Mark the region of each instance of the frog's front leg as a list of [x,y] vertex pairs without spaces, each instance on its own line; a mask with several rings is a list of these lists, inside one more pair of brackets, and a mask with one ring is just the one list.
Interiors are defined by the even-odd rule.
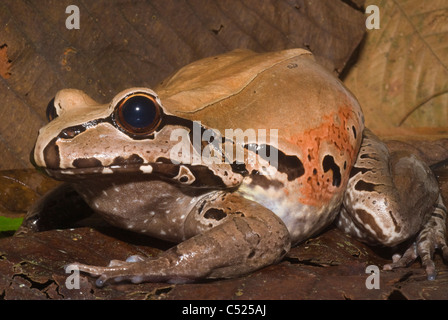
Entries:
[[174,247],[162,253],[155,258],[130,257],[127,261],[119,261],[113,260],[108,267],[91,266],[78,263],[71,264],[80,270],[99,277],[96,284],[100,286],[110,279],[120,280],[129,280],[136,283],[148,281],[188,282],[203,278],[224,278],[242,275],[279,261],[290,249],[290,238],[288,230],[284,224],[274,213],[255,202],[246,199],[234,193],[215,192],[198,202],[185,221],[184,229],[186,240]]
[[27,233],[44,231],[59,228],[64,228],[73,227],[74,223],[90,216],[93,212],[81,197],[75,190],[71,184],[67,183],[63,183],[48,192],[31,206],[23,220],[21,227],[17,231],[14,235],[22,235]]
[[406,152],[395,152],[390,154],[386,146],[372,133],[366,129],[363,138],[363,142],[349,181],[340,216],[338,220],[338,226],[355,237],[365,242],[393,247],[407,240],[411,241],[411,247],[402,255],[395,255],[393,263],[384,266],[384,270],[407,266],[419,256],[429,279],[434,279],[436,274],[432,257],[436,248],[442,249],[444,259],[448,262],[448,248],[446,242],[446,209],[442,202],[437,181],[429,167],[414,155]]

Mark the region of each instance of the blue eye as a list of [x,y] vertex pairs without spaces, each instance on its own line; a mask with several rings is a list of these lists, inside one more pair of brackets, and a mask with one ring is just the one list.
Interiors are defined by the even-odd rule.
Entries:
[[128,96],[119,103],[116,113],[119,125],[128,132],[139,135],[148,134],[154,131],[159,123],[161,114],[160,107],[153,97],[144,93],[139,93]]

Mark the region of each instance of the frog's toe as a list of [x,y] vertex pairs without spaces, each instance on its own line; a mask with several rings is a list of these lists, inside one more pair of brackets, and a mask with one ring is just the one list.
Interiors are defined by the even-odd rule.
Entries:
[[126,261],[120,260],[111,260],[108,266],[96,266],[77,263],[73,263],[69,265],[72,268],[76,268],[81,272],[87,273],[94,277],[98,277],[95,284],[99,287],[102,287],[107,282],[112,280],[116,282],[127,281],[134,283],[140,283],[144,281],[148,281],[153,282],[170,280],[174,276],[170,274],[169,265],[169,261],[166,259],[145,258],[137,255],[135,256],[130,256]]
[[136,272],[134,271],[132,266],[136,262],[130,262],[119,260],[111,260],[107,267],[89,265],[78,263],[73,263],[69,265],[72,268],[77,268],[79,271],[87,273],[94,277],[98,277],[95,284],[99,287],[102,287],[108,280],[113,279],[117,282],[127,279],[135,283],[139,283],[140,277],[132,275]]
[[93,276],[99,276],[101,275],[107,270],[115,268],[117,265],[116,260],[112,260],[107,267],[95,266],[91,265],[83,264],[77,262],[67,265],[67,268],[73,269],[77,269],[78,271],[88,273]]
[[110,260],[109,265],[108,263],[108,267],[114,267],[123,265],[125,262],[126,261],[118,260]]
[[139,262],[143,261],[147,259],[140,255],[130,255],[125,261],[121,260],[111,260],[108,265],[108,267],[114,267],[121,266],[128,263]]
[[422,264],[426,271],[429,280],[434,280],[436,276],[436,269],[433,260],[433,256],[436,249],[440,249],[442,253],[445,262],[448,262],[448,248],[446,240],[446,228],[445,223],[447,210],[440,198],[439,201],[431,217],[418,236],[417,241],[417,255],[422,259]]
[[[394,255],[392,263],[383,266],[383,270],[390,270],[398,268],[402,268],[407,267],[415,261],[419,256],[422,262],[422,265],[425,270],[428,280],[435,280],[437,274],[435,266],[433,259],[433,254],[437,246],[436,243],[429,241],[417,241],[412,244],[400,258]],[[443,250],[444,257],[448,251],[446,246]]]
[[435,280],[436,276],[436,270],[435,265],[433,259],[433,255],[438,244],[433,237],[425,238],[420,237],[417,241],[417,252],[422,261],[422,265],[425,269],[427,276],[428,280]]
[[392,258],[393,262],[389,264],[387,264],[383,266],[383,270],[392,270],[398,268],[403,268],[408,266],[413,262],[414,262],[417,257],[417,250],[416,243],[414,243],[405,251],[404,255],[394,254]]
[[143,261],[146,259],[143,256],[139,255],[133,255],[129,256],[126,260],[126,262],[136,262]]

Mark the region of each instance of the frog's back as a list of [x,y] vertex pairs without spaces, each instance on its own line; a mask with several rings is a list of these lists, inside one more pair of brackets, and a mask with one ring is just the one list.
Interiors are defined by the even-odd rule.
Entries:
[[362,112],[358,102],[339,80],[315,62],[311,53],[301,49],[291,49],[278,52],[258,54],[247,50],[239,50],[226,54],[201,60],[184,67],[164,82],[156,89],[166,110],[181,117],[199,121],[208,127],[218,129],[222,134],[227,129],[267,129],[266,143],[270,142],[270,133],[274,132],[280,156],[279,171],[276,175],[262,178],[250,175],[240,189],[245,196],[263,204],[281,216],[292,233],[295,228],[297,240],[325,226],[331,220],[340,204],[348,179],[360,145],[363,128]]
[[193,120],[199,120],[208,125],[223,131],[227,128],[266,128],[266,126],[282,128],[285,137],[290,139],[308,129],[312,129],[321,125],[322,116],[343,110],[354,114],[346,116],[354,120],[357,130],[362,131],[362,114],[358,103],[351,93],[342,85],[340,81],[315,62],[312,53],[303,49],[290,49],[282,51],[258,54],[248,50],[237,50],[219,56],[206,58],[190,64],[182,68],[172,76],[161,83],[155,90],[163,102],[164,107],[171,113]]

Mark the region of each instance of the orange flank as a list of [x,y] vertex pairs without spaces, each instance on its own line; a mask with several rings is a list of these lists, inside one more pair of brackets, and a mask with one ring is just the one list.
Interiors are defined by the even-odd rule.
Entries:
[[[303,204],[317,206],[321,206],[331,201],[332,197],[341,195],[347,183],[351,167],[356,159],[357,145],[354,131],[352,127],[359,132],[358,122],[356,114],[348,107],[341,107],[337,113],[333,113],[323,117],[322,121],[320,126],[306,131],[299,135],[291,136],[288,141],[298,146],[302,153],[302,158],[305,174],[297,179],[300,185],[300,196],[298,200]],[[323,160],[326,155],[330,155],[334,158],[334,162],[341,172],[340,183],[334,183],[335,174],[332,169],[324,170]]]

